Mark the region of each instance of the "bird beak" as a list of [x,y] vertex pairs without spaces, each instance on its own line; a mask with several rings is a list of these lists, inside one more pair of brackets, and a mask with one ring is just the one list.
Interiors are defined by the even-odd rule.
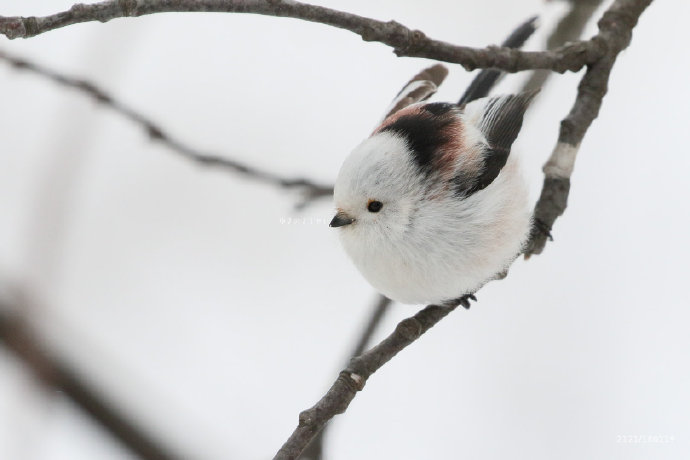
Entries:
[[338,211],[331,221],[329,225],[331,227],[339,227],[343,226],[348,225],[354,222],[354,219],[349,216],[343,211]]

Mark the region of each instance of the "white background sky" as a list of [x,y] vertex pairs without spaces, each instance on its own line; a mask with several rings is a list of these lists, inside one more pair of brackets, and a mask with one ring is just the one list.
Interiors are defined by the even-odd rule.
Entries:
[[[80,94],[0,64],[0,273],[2,282],[21,287],[33,298],[31,316],[52,346],[115,403],[188,459],[269,459],[296,426],[298,412],[316,402],[335,378],[376,296],[347,259],[328,223],[333,205],[326,199],[298,213],[293,208],[297,196],[224,173],[200,169],[148,140],[138,128]],[[678,459],[690,457],[690,294],[688,290],[690,121],[688,1],[654,1],[635,30],[632,46],[618,60],[600,116],[584,140],[574,174],[568,210],[554,228],[555,239],[541,256],[514,264],[508,279],[486,286],[471,311],[457,311],[374,375],[343,417],[336,417],[328,439],[329,459],[561,458]],[[91,80],[160,123],[185,142],[290,176],[301,175],[332,183],[344,156],[371,130],[400,86],[429,61],[396,57],[384,45],[365,43],[349,32],[293,20],[229,14],[170,14],[72,26],[19,42],[0,38],[1,49]],[[130,456],[63,400],[38,392],[11,354],[0,353],[0,459],[126,459]],[[528,46],[538,50],[564,5],[533,0],[433,1],[341,1],[318,3],[384,20],[395,19],[439,39],[476,46],[500,42],[515,25],[534,13],[543,13],[544,26]],[[553,77],[530,111],[513,151],[522,157],[535,199],[541,184],[541,167],[555,143],[559,121],[571,106],[580,74]],[[0,15],[41,15],[69,7],[72,0],[2,1]],[[450,75],[435,100],[456,100],[473,75],[452,65]],[[396,305],[379,332],[380,338],[418,308]],[[618,435],[667,435],[673,440],[664,444],[622,444]],[[506,77],[498,91],[516,90],[525,76]],[[280,224],[289,217],[322,219],[318,224]]]

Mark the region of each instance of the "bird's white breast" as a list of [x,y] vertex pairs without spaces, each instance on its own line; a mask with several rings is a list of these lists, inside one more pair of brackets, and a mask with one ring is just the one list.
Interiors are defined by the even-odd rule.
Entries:
[[529,233],[530,221],[526,187],[518,170],[516,156],[512,155],[495,181],[486,188],[466,198],[460,198],[450,193],[420,205],[410,216],[411,221],[404,232],[373,232],[365,226],[352,225],[342,229],[340,235],[344,248],[364,277],[378,290],[391,299],[407,304],[440,303],[473,292],[506,268],[517,256]]

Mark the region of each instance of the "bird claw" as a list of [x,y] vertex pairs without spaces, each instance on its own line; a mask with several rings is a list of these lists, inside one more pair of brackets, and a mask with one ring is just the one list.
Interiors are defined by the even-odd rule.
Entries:
[[469,310],[471,305],[470,300],[477,302],[477,297],[473,294],[467,294],[460,297],[450,301],[446,303],[447,306],[452,307],[459,305],[463,306],[465,309]]

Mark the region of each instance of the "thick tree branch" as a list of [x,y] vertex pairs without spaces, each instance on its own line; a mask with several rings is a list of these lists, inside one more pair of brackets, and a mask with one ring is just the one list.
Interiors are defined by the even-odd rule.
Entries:
[[482,49],[454,45],[427,37],[423,32],[411,29],[394,21],[385,22],[323,7],[290,0],[113,0],[92,4],[76,4],[66,11],[43,17],[0,17],[0,33],[11,39],[32,37],[59,28],[74,24],[95,21],[106,22],[116,18],[141,16],[166,12],[207,12],[248,13],[299,19],[323,24],[347,30],[361,36],[363,40],[382,43],[392,47],[397,56],[419,57],[460,64],[467,70],[482,68],[495,68],[510,72],[533,69],[546,69],[562,73],[566,71],[576,71],[600,58],[606,51],[597,40],[570,43],[551,51],[539,52],[527,52],[504,47],[492,46]]
[[576,100],[569,114],[562,120],[557,144],[551,156],[544,167],[545,178],[541,194],[534,211],[534,225],[530,240],[524,252],[527,257],[542,252],[550,235],[552,227],[557,218],[565,211],[570,188],[570,181],[580,144],[592,122],[597,117],[604,97],[608,89],[608,82],[612,68],[621,51],[628,47],[632,38],[632,32],[642,12],[651,4],[652,0],[616,0],[599,21],[599,37],[607,43],[608,53],[596,62],[588,65],[588,69],[579,85]]
[[64,75],[36,64],[25,59],[14,56],[0,50],[0,59],[18,69],[25,70],[50,80],[64,87],[78,90],[142,128],[152,140],[159,142],[182,157],[194,162],[199,165],[225,170],[245,177],[249,179],[286,189],[297,190],[302,194],[301,200],[298,206],[303,206],[312,200],[324,197],[330,197],[333,192],[333,186],[320,184],[305,178],[286,178],[274,173],[257,168],[223,156],[203,152],[176,139],[165,129],[144,115],[111,96],[105,91],[89,81]]
[[[630,44],[633,29],[642,13],[653,0],[616,0],[599,22],[600,32],[597,37],[605,42],[607,51],[605,55],[590,65],[579,86],[577,99],[570,113],[562,122],[558,145],[545,168],[546,177],[541,197],[535,209],[536,221],[549,227],[535,228],[525,255],[540,253],[533,249],[545,243],[550,225],[565,208],[569,186],[569,180],[578,147],[588,128],[596,117],[607,89],[607,85],[611,70],[619,53]],[[347,368],[341,372],[329,390],[314,406],[300,414],[298,426],[276,455],[273,460],[295,460],[309,442],[331,418],[344,412],[372,374],[458,306],[443,306],[429,305],[412,317],[400,322],[393,333],[373,348],[352,360]],[[543,220],[553,217],[552,221]]]

